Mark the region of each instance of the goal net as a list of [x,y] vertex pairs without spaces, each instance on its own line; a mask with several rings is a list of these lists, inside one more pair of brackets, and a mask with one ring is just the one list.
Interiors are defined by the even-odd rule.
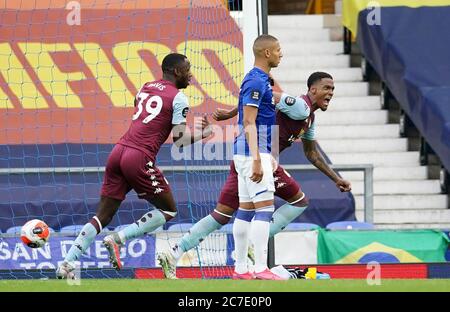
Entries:
[[[185,90],[191,105],[190,124],[197,116],[210,115],[217,108],[230,108],[238,102],[239,85],[243,77],[243,55],[241,27],[231,11],[239,8],[235,1],[209,0],[84,0],[80,1],[46,0],[35,1],[1,0],[0,8],[0,180],[0,278],[25,278],[54,277],[54,270],[64,257],[82,226],[95,214],[106,160],[114,144],[128,128],[133,111],[133,98],[143,83],[162,77],[160,65],[165,55],[173,51],[187,55],[192,65],[192,85]],[[208,214],[214,207],[227,174],[226,141],[234,139],[232,134],[217,136],[174,157],[171,141],[165,143],[158,156],[157,163],[169,181],[178,206],[178,216],[155,233],[129,242],[121,250],[125,269],[120,274],[129,277],[162,277],[155,255],[178,241],[191,225]],[[232,238],[226,230],[212,235],[180,261],[181,276],[222,277],[227,275],[226,264],[231,265]],[[100,243],[103,238],[100,234],[81,260],[82,275],[100,277],[118,276],[109,269],[107,253]],[[21,226],[30,219],[43,219],[52,230],[51,239],[43,248],[31,249],[22,244],[19,237]],[[128,195],[113,220],[104,231],[113,231],[134,221],[151,208],[132,191]],[[220,123],[220,128],[232,124],[234,120]]]

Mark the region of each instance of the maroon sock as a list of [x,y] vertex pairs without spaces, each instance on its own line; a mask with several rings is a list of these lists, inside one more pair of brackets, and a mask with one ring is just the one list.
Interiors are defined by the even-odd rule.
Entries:
[[89,222],[90,223],[94,226],[97,232],[98,235],[101,231],[100,225],[99,224],[97,220],[99,219],[92,218]]

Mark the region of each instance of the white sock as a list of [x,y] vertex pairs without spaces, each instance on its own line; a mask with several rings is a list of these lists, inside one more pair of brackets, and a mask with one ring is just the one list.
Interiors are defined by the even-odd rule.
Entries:
[[255,261],[254,272],[258,273],[268,269],[267,265],[268,245],[270,227],[270,223],[274,210],[273,204],[268,206],[256,209],[254,218],[252,222],[251,231],[251,239],[254,245]]
[[233,226],[233,232],[235,252],[235,271],[239,274],[243,274],[248,272],[247,258],[248,250],[248,243],[249,235],[251,224],[251,222],[246,221],[239,219],[235,219]]
[[268,244],[269,236],[270,223],[268,221],[254,220],[253,219],[251,227],[251,239],[254,246],[255,262],[254,270],[256,274],[257,273],[261,272],[267,269]]

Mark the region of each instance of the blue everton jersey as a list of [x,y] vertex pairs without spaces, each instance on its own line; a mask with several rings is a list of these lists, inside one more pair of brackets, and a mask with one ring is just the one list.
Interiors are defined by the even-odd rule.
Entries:
[[235,138],[234,147],[234,155],[242,155],[251,156],[248,145],[246,141],[245,134],[243,127],[243,107],[246,105],[253,106],[258,108],[258,113],[256,119],[256,124],[258,136],[259,153],[270,153],[272,140],[271,133],[276,120],[275,105],[273,98],[272,89],[269,77],[267,73],[260,69],[255,67],[246,75],[241,85],[239,97],[238,110],[239,116],[238,120],[239,130],[239,135]]

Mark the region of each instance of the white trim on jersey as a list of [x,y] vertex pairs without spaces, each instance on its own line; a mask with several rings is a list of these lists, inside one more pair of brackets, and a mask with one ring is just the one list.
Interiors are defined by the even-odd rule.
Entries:
[[173,109],[172,124],[175,125],[181,124],[186,122],[186,116],[189,109],[189,106],[188,99],[184,93],[180,91],[176,94],[176,95],[173,100]]

